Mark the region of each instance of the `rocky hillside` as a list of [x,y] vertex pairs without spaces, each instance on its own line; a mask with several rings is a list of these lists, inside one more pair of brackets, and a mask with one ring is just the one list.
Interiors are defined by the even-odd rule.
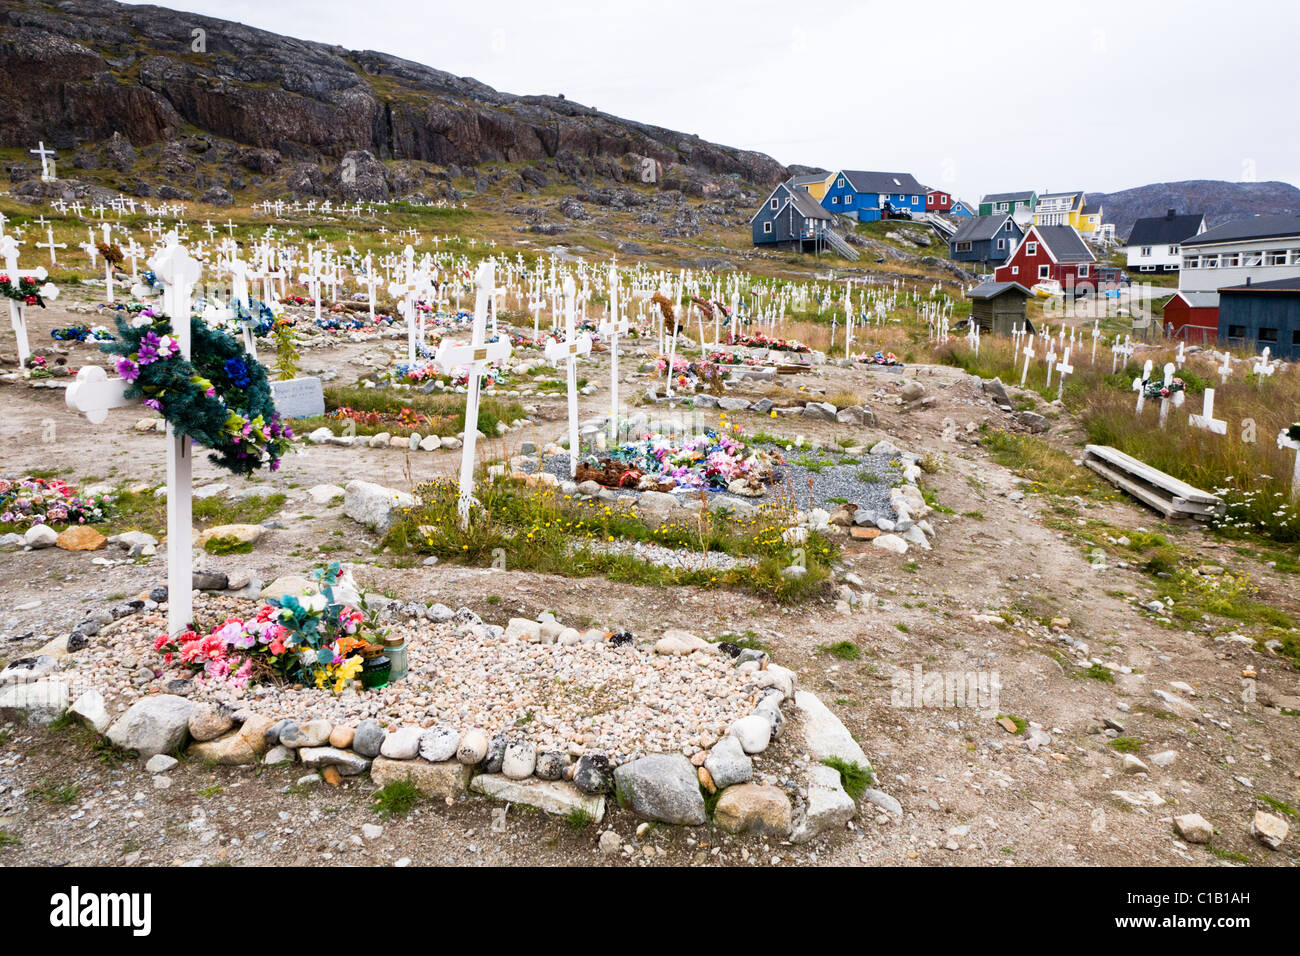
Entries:
[[1180,182],[1151,184],[1109,194],[1088,192],[1088,200],[1103,202],[1107,222],[1115,222],[1118,236],[1126,237],[1138,218],[1163,215],[1171,208],[1181,214],[1200,212],[1206,215],[1208,225],[1214,226],[1227,221],[1265,214],[1300,214],[1300,189],[1284,182],[1236,182],[1192,180]]
[[[447,192],[447,185],[485,165],[507,166],[521,193],[555,181],[589,184],[653,180],[689,196],[729,198],[745,185],[766,188],[788,175],[784,167],[766,155],[717,145],[693,136],[615,117],[558,97],[503,94],[479,82],[386,55],[297,40],[222,20],[150,6],[130,6],[105,0],[0,0],[0,94],[9,120],[0,127],[0,147],[30,147],[40,139],[62,150],[77,150],[73,163],[87,169],[104,165],[143,181],[142,186],[213,194],[261,185],[299,194],[374,199]],[[206,30],[204,53],[191,50],[194,29]]]

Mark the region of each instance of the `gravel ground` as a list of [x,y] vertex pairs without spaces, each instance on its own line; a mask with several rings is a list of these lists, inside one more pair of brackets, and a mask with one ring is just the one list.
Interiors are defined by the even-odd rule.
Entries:
[[585,545],[590,550],[607,553],[624,553],[656,565],[693,571],[700,570],[730,570],[739,566],[751,566],[758,562],[733,556],[720,552],[710,552],[702,556],[699,552],[670,548],[652,543],[621,541],[608,542],[592,542]]

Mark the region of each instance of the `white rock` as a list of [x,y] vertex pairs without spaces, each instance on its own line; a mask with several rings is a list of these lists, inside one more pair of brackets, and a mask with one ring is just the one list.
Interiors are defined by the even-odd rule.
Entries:
[[423,729],[416,727],[403,727],[387,735],[381,747],[381,755],[386,758],[398,760],[408,760],[413,759],[418,755]]
[[754,754],[763,752],[769,745],[772,734],[772,728],[768,721],[762,717],[751,714],[734,722],[729,729],[729,733],[737,739],[747,754]]

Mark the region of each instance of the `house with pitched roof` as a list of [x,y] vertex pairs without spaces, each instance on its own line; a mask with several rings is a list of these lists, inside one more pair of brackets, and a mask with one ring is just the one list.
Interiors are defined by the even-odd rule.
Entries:
[[791,248],[801,251],[819,251],[830,243],[827,237],[833,217],[805,189],[795,186],[792,179],[776,186],[751,218],[752,235],[754,245],[770,245],[779,248]]
[[1054,193],[1046,193],[1039,195],[1033,216],[1033,224],[1041,226],[1069,226],[1081,232],[1081,218],[1086,201],[1085,194],[1081,191]]
[[1009,213],[965,219],[954,235],[949,238],[949,258],[955,262],[969,263],[982,270],[990,270],[1006,262],[1023,237],[1024,231]]
[[980,201],[978,208],[978,216],[989,216],[1007,213],[1011,214],[1017,223],[1023,226],[1031,222],[1038,199],[1037,192],[1029,191],[1000,193],[985,195]]
[[840,170],[832,178],[821,203],[829,212],[848,216],[864,222],[890,218],[904,214],[918,217],[925,213],[927,189],[910,174],[902,173],[850,170]]
[[1127,266],[1129,270],[1148,273],[1169,273],[1178,271],[1182,261],[1182,242],[1206,232],[1205,215],[1198,213],[1180,215],[1170,208],[1164,216],[1139,218],[1134,225],[1126,243]]
[[1179,278],[1179,289],[1183,291],[1217,291],[1222,287],[1300,278],[1300,214],[1260,216],[1226,223],[1207,230],[1182,242],[1182,261]]
[[1069,295],[1077,287],[1093,288],[1095,257],[1074,228],[1067,225],[1033,226],[1028,227],[1021,240],[1004,265],[994,271],[994,280],[998,282],[1015,282],[1032,288],[1041,281],[1055,281]]
[[834,174],[830,172],[802,175],[793,177],[790,181],[793,186],[804,190],[815,199],[819,201],[824,197]]

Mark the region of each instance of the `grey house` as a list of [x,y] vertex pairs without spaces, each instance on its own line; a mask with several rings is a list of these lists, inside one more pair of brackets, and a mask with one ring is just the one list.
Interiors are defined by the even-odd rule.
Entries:
[[1016,248],[1023,236],[1023,230],[1009,213],[967,219],[949,240],[949,258],[954,261],[973,264],[986,271],[1002,265]]
[[1232,347],[1251,347],[1260,352],[1267,347],[1273,357],[1288,359],[1300,358],[1300,279],[1280,279],[1263,282],[1253,282],[1219,289],[1218,333],[1220,342]]
[[753,243],[810,252],[819,251],[831,244],[829,237],[833,216],[803,189],[792,185],[789,181],[778,184],[751,219]]

